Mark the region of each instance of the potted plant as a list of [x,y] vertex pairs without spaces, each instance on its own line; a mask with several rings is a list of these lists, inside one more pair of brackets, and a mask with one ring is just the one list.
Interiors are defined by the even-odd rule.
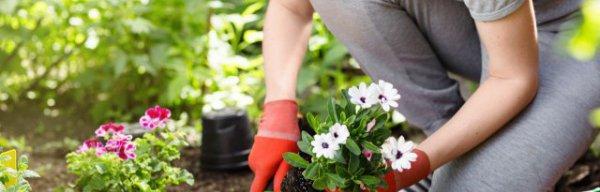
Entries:
[[[387,152],[392,144],[405,143],[403,138],[396,139],[392,137],[390,129],[385,126],[391,117],[390,108],[398,106],[397,100],[401,98],[398,92],[390,83],[379,81],[368,86],[363,83],[348,90],[341,100],[332,99],[328,104],[328,113],[317,116],[309,113],[306,117],[307,121],[316,134],[312,135],[302,130],[302,136],[298,144],[301,153],[284,153],[284,160],[294,167],[288,173],[282,185],[282,191],[326,190],[331,191],[374,191],[378,188],[387,186],[382,177],[399,163],[392,160]],[[404,152],[411,153],[412,149],[412,142],[408,141]]]

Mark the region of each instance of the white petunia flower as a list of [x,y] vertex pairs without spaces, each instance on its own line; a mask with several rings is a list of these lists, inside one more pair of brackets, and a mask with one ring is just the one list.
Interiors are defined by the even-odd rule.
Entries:
[[410,141],[405,141],[401,135],[397,140],[392,137],[388,138],[382,146],[381,150],[383,154],[384,158],[391,162],[392,169],[402,172],[404,170],[411,168],[411,162],[416,161],[417,155],[413,151],[414,147],[414,143]]
[[339,148],[339,146],[336,142],[335,139],[331,133],[326,133],[328,134],[322,134],[316,135],[315,134],[314,139],[311,143],[313,147],[313,151],[316,155],[318,157],[324,157],[329,159],[333,159],[336,152]]
[[377,84],[373,84],[369,87],[373,87],[376,91],[376,95],[375,96],[376,100],[386,112],[390,110],[390,107],[398,107],[398,103],[396,102],[402,97],[398,94],[398,90],[394,88],[392,84],[384,81],[383,80],[379,80]]
[[350,135],[350,134],[346,126],[346,125],[341,124],[337,123],[331,127],[329,128],[329,132],[334,138],[336,143],[339,144],[345,144],[347,139]]
[[348,90],[348,94],[350,97],[350,101],[354,104],[358,105],[362,108],[368,108],[377,103],[376,91],[374,86],[371,86],[367,87],[366,83],[361,83],[358,87],[356,86],[352,87]]

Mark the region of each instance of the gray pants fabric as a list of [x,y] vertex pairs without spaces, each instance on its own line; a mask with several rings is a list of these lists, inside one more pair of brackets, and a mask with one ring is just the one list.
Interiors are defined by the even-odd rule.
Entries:
[[[485,80],[486,60],[480,48],[480,44],[473,20],[463,2],[448,0],[411,0],[407,1],[375,0],[311,0],[312,5],[335,36],[346,45],[349,51],[361,65],[362,69],[374,80],[382,79],[392,83],[398,88],[402,97],[398,110],[404,114],[410,122],[430,134],[434,132],[449,119],[464,103],[456,81],[448,77],[447,73],[452,72],[473,80]],[[431,191],[551,191],[559,178],[589,146],[595,134],[587,118],[592,109],[600,106],[600,60],[585,62],[578,61],[556,51],[557,36],[565,32],[556,27],[568,18],[538,25],[540,56],[540,87],[534,101],[522,112],[501,130],[475,149],[434,171]]]

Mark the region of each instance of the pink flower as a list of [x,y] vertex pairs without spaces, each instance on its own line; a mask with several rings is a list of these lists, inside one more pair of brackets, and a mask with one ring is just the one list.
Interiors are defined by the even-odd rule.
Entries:
[[136,149],[135,145],[131,142],[133,136],[129,135],[117,134],[119,135],[115,135],[110,139],[106,142],[106,146],[104,147],[107,152],[110,152],[115,154],[119,156],[122,160],[132,159],[136,157],[135,150]]
[[95,132],[96,136],[99,137],[103,137],[109,134],[115,135],[116,134],[122,134],[124,131],[124,126],[122,125],[111,122],[110,122],[100,126]]
[[132,140],[132,136],[130,135],[117,134],[107,141],[105,147],[106,151],[111,152],[118,152],[120,148],[128,143]]
[[366,158],[367,158],[368,161],[370,161],[373,155],[373,152],[370,150],[366,149],[362,151],[363,156]]
[[85,141],[84,142],[82,146],[81,145],[77,151],[78,153],[82,153],[92,149],[96,149],[95,150],[97,156],[101,156],[102,154],[106,153],[104,146],[101,141],[100,141],[96,138],[92,138]]
[[165,108],[161,108],[161,107],[157,105],[157,106],[150,108],[146,110],[145,115],[140,118],[139,122],[142,127],[146,129],[152,130],[158,127],[162,127],[164,126],[166,121],[170,118],[171,114],[170,110]]
[[136,146],[133,144],[129,142],[127,142],[119,148],[119,152],[118,150],[117,154],[122,160],[132,159],[136,157],[135,150],[136,150]]

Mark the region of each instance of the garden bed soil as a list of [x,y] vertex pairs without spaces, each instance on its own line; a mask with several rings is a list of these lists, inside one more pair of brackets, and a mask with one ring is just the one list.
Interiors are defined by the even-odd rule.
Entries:
[[[243,169],[235,171],[225,172],[221,172],[207,171],[199,169],[199,163],[200,149],[188,148],[183,150],[182,159],[177,162],[177,164],[189,170],[194,174],[196,182],[193,186],[183,185],[170,188],[169,191],[180,191],[223,192],[244,192],[249,189],[253,175],[249,169]],[[33,153],[30,158],[30,165],[33,170],[39,171],[42,177],[30,181],[34,192],[49,192],[64,184],[73,183],[75,177],[67,173],[66,168],[66,164],[64,158],[64,154],[54,154],[56,155],[44,154],[40,155]],[[563,177],[556,187],[556,191],[563,192],[570,192],[590,190],[600,186],[600,159],[589,153],[580,159]]]

